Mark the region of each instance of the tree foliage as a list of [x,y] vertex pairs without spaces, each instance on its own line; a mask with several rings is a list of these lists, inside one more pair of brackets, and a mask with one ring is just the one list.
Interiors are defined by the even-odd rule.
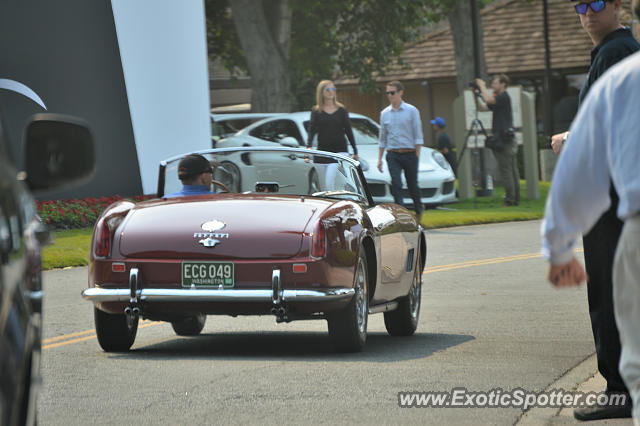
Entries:
[[[289,8],[291,13],[290,36],[285,80],[290,87],[289,109],[308,109],[314,102],[314,89],[319,80],[339,76],[358,79],[362,91],[372,91],[375,87],[374,77],[385,73],[398,60],[405,46],[416,39],[427,24],[448,19],[454,36],[459,38],[455,44],[458,67],[462,67],[461,78],[466,80],[473,65],[468,63],[469,51],[472,47],[468,46],[470,22],[462,19],[469,9],[469,0],[350,0],[252,0],[250,13],[266,20],[271,28],[283,28],[278,21],[280,15],[269,12]],[[255,74],[265,72],[264,63],[260,67],[254,60],[253,69],[246,55],[256,55],[275,47],[264,37],[242,48],[238,32],[251,32],[253,28],[234,25],[232,11],[238,4],[230,0],[205,0],[209,54],[212,59],[219,58],[226,68],[235,73],[245,71],[252,75],[253,92],[263,92],[262,100],[269,101],[267,81],[256,81]],[[254,105],[254,111],[273,111],[276,103]],[[480,8],[492,0],[478,0]]]
[[[290,52],[288,68],[292,97],[291,104],[295,109],[306,108],[313,104],[313,94],[315,86],[319,80],[333,77],[338,69],[342,76],[359,79],[362,90],[370,90],[374,88],[373,73],[382,73],[390,67],[402,51],[405,44],[416,37],[420,28],[427,22],[425,8],[429,4],[429,0],[398,0],[391,3],[387,0],[297,0],[288,2],[292,15]],[[211,58],[220,58],[227,69],[237,72],[241,70],[250,72],[245,54],[247,49],[242,49],[237,32],[241,28],[234,28],[231,11],[234,4],[225,0],[206,0],[207,27],[209,54]],[[258,0],[253,2],[252,13],[259,14],[278,6],[287,0]],[[265,90],[255,86],[253,90]]]

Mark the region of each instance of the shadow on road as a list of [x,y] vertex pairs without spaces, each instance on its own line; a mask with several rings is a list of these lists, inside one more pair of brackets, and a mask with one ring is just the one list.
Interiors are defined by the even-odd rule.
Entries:
[[325,362],[333,360],[343,362],[394,362],[400,360],[406,360],[426,358],[438,352],[474,339],[471,335],[442,334],[420,333],[410,337],[392,337],[384,333],[370,333],[363,352],[346,354],[336,352],[331,341],[326,333],[316,332],[236,332],[227,333],[204,334],[196,337],[179,337],[160,343],[134,348],[126,354],[111,354],[115,358],[125,358],[143,360],[198,359],[279,360],[311,362],[312,361]]

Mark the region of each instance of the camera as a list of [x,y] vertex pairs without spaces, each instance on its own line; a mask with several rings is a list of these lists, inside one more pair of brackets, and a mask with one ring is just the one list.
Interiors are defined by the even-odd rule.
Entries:
[[475,81],[468,83],[468,87],[474,90],[474,91],[478,91],[482,90],[480,88]]

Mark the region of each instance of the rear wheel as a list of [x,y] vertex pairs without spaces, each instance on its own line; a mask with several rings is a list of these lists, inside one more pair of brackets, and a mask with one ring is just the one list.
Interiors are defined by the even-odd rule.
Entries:
[[136,316],[130,316],[123,314],[109,314],[94,307],[94,317],[98,341],[100,345],[105,352],[124,352],[128,351],[134,342],[137,332],[139,318]]
[[204,327],[206,320],[206,314],[198,314],[198,315],[190,317],[185,318],[179,321],[171,322],[172,327],[177,335],[182,336],[195,336],[199,334]]
[[346,308],[340,311],[332,313],[327,317],[329,333],[337,349],[342,352],[357,352],[362,350],[366,342],[368,317],[368,293],[367,270],[367,261],[362,248],[361,248],[356,270],[355,286],[354,284],[355,293],[352,299]]
[[384,313],[384,318],[385,326],[389,334],[393,336],[408,336],[413,335],[417,328],[418,324],[421,299],[421,287],[422,281],[421,277],[420,256],[418,251],[418,258],[411,286],[408,295],[403,297],[399,300],[399,304],[396,310]]

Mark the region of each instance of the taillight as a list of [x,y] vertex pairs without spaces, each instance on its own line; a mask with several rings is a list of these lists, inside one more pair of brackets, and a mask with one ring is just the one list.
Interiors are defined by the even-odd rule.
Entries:
[[116,230],[125,217],[134,206],[133,202],[125,201],[120,201],[108,207],[107,212],[98,222],[96,225],[94,233],[94,255],[97,257],[109,257],[114,234]]
[[312,245],[311,256],[318,258],[326,256],[326,232],[324,224],[321,222],[319,222],[316,227],[313,234],[312,239]]
[[109,255],[111,244],[111,233],[107,221],[103,218],[101,218],[96,226],[94,250],[95,256],[100,257],[106,257]]

